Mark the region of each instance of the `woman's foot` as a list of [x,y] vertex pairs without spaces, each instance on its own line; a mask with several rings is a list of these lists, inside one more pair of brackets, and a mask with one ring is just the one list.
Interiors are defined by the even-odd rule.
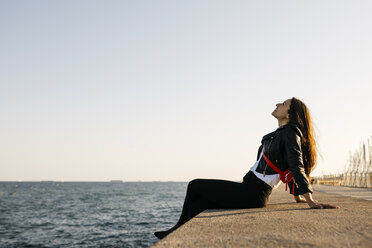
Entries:
[[176,229],[176,227],[174,227],[166,231],[159,231],[154,233],[154,234],[157,238],[162,239],[168,235]]
[[168,235],[169,233],[166,231],[157,231],[159,232],[154,232],[154,234],[158,239],[162,239]]

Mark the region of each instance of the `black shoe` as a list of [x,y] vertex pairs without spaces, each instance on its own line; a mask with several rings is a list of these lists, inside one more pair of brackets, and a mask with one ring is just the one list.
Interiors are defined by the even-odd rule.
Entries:
[[169,234],[168,231],[157,231],[159,232],[155,232],[154,234],[158,239],[162,239],[168,235]]
[[176,230],[178,226],[175,226],[170,229],[166,231],[162,231],[156,232],[154,234],[157,238],[162,239],[171,233],[175,230]]

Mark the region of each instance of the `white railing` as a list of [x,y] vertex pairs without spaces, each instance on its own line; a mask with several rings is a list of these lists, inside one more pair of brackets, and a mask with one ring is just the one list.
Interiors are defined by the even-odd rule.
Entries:
[[342,174],[330,175],[324,175],[320,177],[314,177],[314,183],[326,184],[333,185],[338,185],[352,187],[359,187],[372,188],[372,138],[366,141],[361,143],[360,148],[353,153],[350,153],[349,159]]

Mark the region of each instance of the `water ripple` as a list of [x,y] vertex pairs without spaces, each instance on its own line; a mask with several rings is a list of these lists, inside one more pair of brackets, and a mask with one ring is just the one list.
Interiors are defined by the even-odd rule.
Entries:
[[158,240],[151,234],[157,230],[165,229],[176,222],[180,213],[186,188],[186,183],[161,183],[157,182],[149,183],[126,183],[122,184],[108,183],[73,183],[51,182],[0,182],[0,247],[147,247],[153,244]]

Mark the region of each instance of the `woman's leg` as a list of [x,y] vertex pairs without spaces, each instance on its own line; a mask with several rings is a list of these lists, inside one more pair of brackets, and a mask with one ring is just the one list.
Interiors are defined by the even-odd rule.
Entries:
[[186,197],[184,206],[191,202],[195,199],[202,199],[206,200],[209,204],[211,208],[245,208],[262,207],[262,202],[259,196],[261,195],[262,191],[257,185],[253,183],[249,184],[230,181],[225,180],[205,179],[195,179],[189,183],[187,193],[189,196],[189,198]]
[[211,208],[216,208],[218,207],[207,199],[201,196],[198,191],[199,191],[200,184],[209,184],[210,180],[204,179],[195,179],[197,180],[192,180],[188,185],[186,195],[183,206],[182,212],[179,220],[175,226],[176,228],[180,226],[198,214],[206,209]]
[[262,205],[257,194],[259,191],[254,184],[250,185],[225,180],[203,179],[196,179],[189,182],[182,212],[179,220],[175,226],[167,231],[154,233],[156,236],[160,238],[164,237],[195,216],[199,213],[207,209],[216,208],[239,208],[262,207]]
[[175,230],[183,224],[199,213],[206,209],[211,208],[212,208],[212,205],[207,200],[202,198],[195,192],[196,180],[192,180],[194,181],[189,182],[187,189],[186,195],[183,206],[182,212],[180,217],[176,225],[166,231],[154,232],[155,236],[161,239],[163,238]]
[[184,204],[183,210],[180,218],[176,225],[166,231],[154,232],[155,236],[161,239],[163,238],[175,230],[183,224],[199,213],[206,209],[213,208],[211,204],[211,203],[204,199],[199,198],[201,199],[196,199],[191,202]]

